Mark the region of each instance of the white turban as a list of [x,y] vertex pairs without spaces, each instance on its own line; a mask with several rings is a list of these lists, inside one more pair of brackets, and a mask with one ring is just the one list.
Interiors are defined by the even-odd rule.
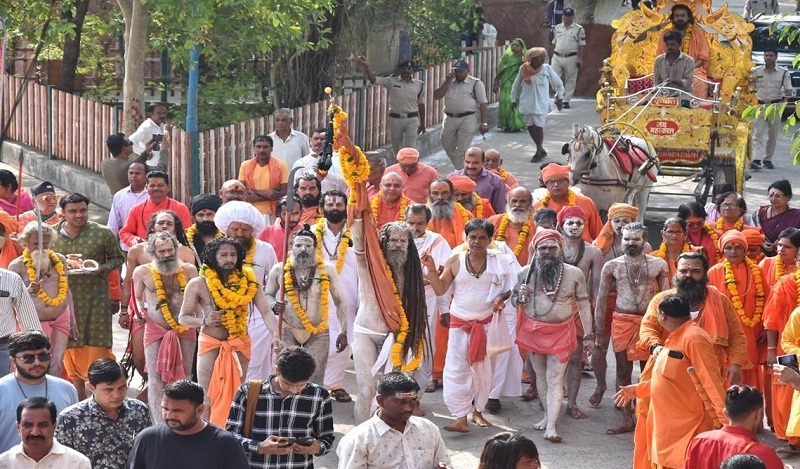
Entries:
[[266,226],[264,215],[250,203],[241,201],[229,201],[221,206],[219,210],[215,213],[214,221],[219,230],[226,234],[232,222],[239,222],[252,226],[255,235],[261,232]]

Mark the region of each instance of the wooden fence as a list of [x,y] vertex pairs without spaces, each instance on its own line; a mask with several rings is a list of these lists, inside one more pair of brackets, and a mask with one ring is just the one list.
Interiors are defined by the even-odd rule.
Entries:
[[[119,131],[120,109],[56,90],[50,87],[30,82],[21,102],[11,123],[7,137],[41,151],[55,158],[67,161],[96,172],[100,172],[100,162],[109,155],[105,147],[105,137]],[[200,170],[201,191],[215,194],[225,180],[238,177],[239,164],[252,156],[252,141],[255,136],[271,132],[273,128],[272,116],[237,123],[201,132],[199,138],[200,169],[192,167],[189,133],[174,126],[171,131],[172,142],[171,167],[173,197],[186,203],[191,197],[191,173]],[[383,87],[370,86],[335,96],[336,100],[349,115],[348,122],[354,142],[366,150],[374,150],[389,143],[387,93]],[[442,122],[444,102],[433,98],[433,92],[444,80],[451,68],[451,62],[420,71],[417,76],[426,83],[426,123],[429,128]],[[494,101],[491,92],[497,67],[505,46],[478,49],[465,57],[471,64],[471,73],[484,82],[490,101]],[[326,102],[316,102],[293,110],[294,128],[310,135],[314,129],[326,125]],[[15,97],[23,82],[22,78],[3,75],[4,84],[1,98],[0,117],[5,122],[13,104]]]

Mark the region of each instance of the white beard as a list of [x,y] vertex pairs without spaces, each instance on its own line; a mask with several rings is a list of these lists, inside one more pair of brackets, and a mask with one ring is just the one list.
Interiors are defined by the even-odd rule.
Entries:
[[531,213],[530,209],[522,211],[511,209],[510,208],[507,212],[510,222],[516,224],[521,224],[526,222],[529,217]]
[[50,257],[50,251],[51,250],[47,249],[40,251],[38,249],[31,251],[31,256],[35,270],[38,266],[38,271],[43,272],[50,268],[51,262]]

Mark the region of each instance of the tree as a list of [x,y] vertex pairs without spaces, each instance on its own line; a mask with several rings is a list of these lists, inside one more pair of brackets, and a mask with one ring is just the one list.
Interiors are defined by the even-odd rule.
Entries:
[[91,0],[75,0],[73,4],[66,2],[63,6],[61,17],[62,21],[73,26],[70,30],[66,31],[63,44],[63,51],[61,69],[58,84],[58,89],[69,92],[74,91],[74,84],[79,60],[83,27],[90,1]]
[[124,59],[123,97],[123,116],[121,130],[127,134],[132,134],[144,119],[144,68],[150,22],[150,15],[146,5],[140,0],[117,0],[125,22],[124,39],[125,48]]

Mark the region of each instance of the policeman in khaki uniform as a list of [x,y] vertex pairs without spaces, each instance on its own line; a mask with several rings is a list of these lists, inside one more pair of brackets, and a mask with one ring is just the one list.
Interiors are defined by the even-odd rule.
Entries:
[[565,88],[565,93],[563,99],[563,106],[566,110],[570,108],[569,102],[574,93],[578,74],[586,41],[585,29],[580,25],[574,22],[574,10],[570,8],[564,8],[562,22],[554,27],[552,44],[554,45],[551,66],[563,81]]
[[463,169],[463,158],[466,151],[471,145],[472,140],[478,129],[482,133],[488,131],[487,115],[488,111],[488,101],[484,83],[476,77],[469,75],[469,65],[464,59],[460,59],[454,64],[451,72],[441,86],[434,90],[434,100],[445,99],[445,117],[443,121],[440,138],[442,146],[451,160],[456,170]]
[[[752,74],[755,79],[756,95],[759,104],[775,104],[784,101],[786,97],[792,96],[793,90],[790,75],[786,69],[776,65],[777,51],[772,49],[766,49],[764,53],[764,65],[757,66],[752,69]],[[771,123],[766,120],[762,112],[754,122],[753,135],[753,152],[756,158],[763,158],[763,162],[759,159],[754,159],[751,164],[751,169],[759,169],[763,168],[775,169],[771,160],[775,150],[776,141],[781,124],[780,116],[776,116]]]
[[389,101],[389,126],[394,155],[398,153],[401,148],[416,148],[417,135],[425,133],[425,87],[423,82],[412,77],[416,67],[413,61],[402,61],[397,65],[401,76],[376,77],[365,57],[358,57],[367,79],[371,82],[387,89]]

